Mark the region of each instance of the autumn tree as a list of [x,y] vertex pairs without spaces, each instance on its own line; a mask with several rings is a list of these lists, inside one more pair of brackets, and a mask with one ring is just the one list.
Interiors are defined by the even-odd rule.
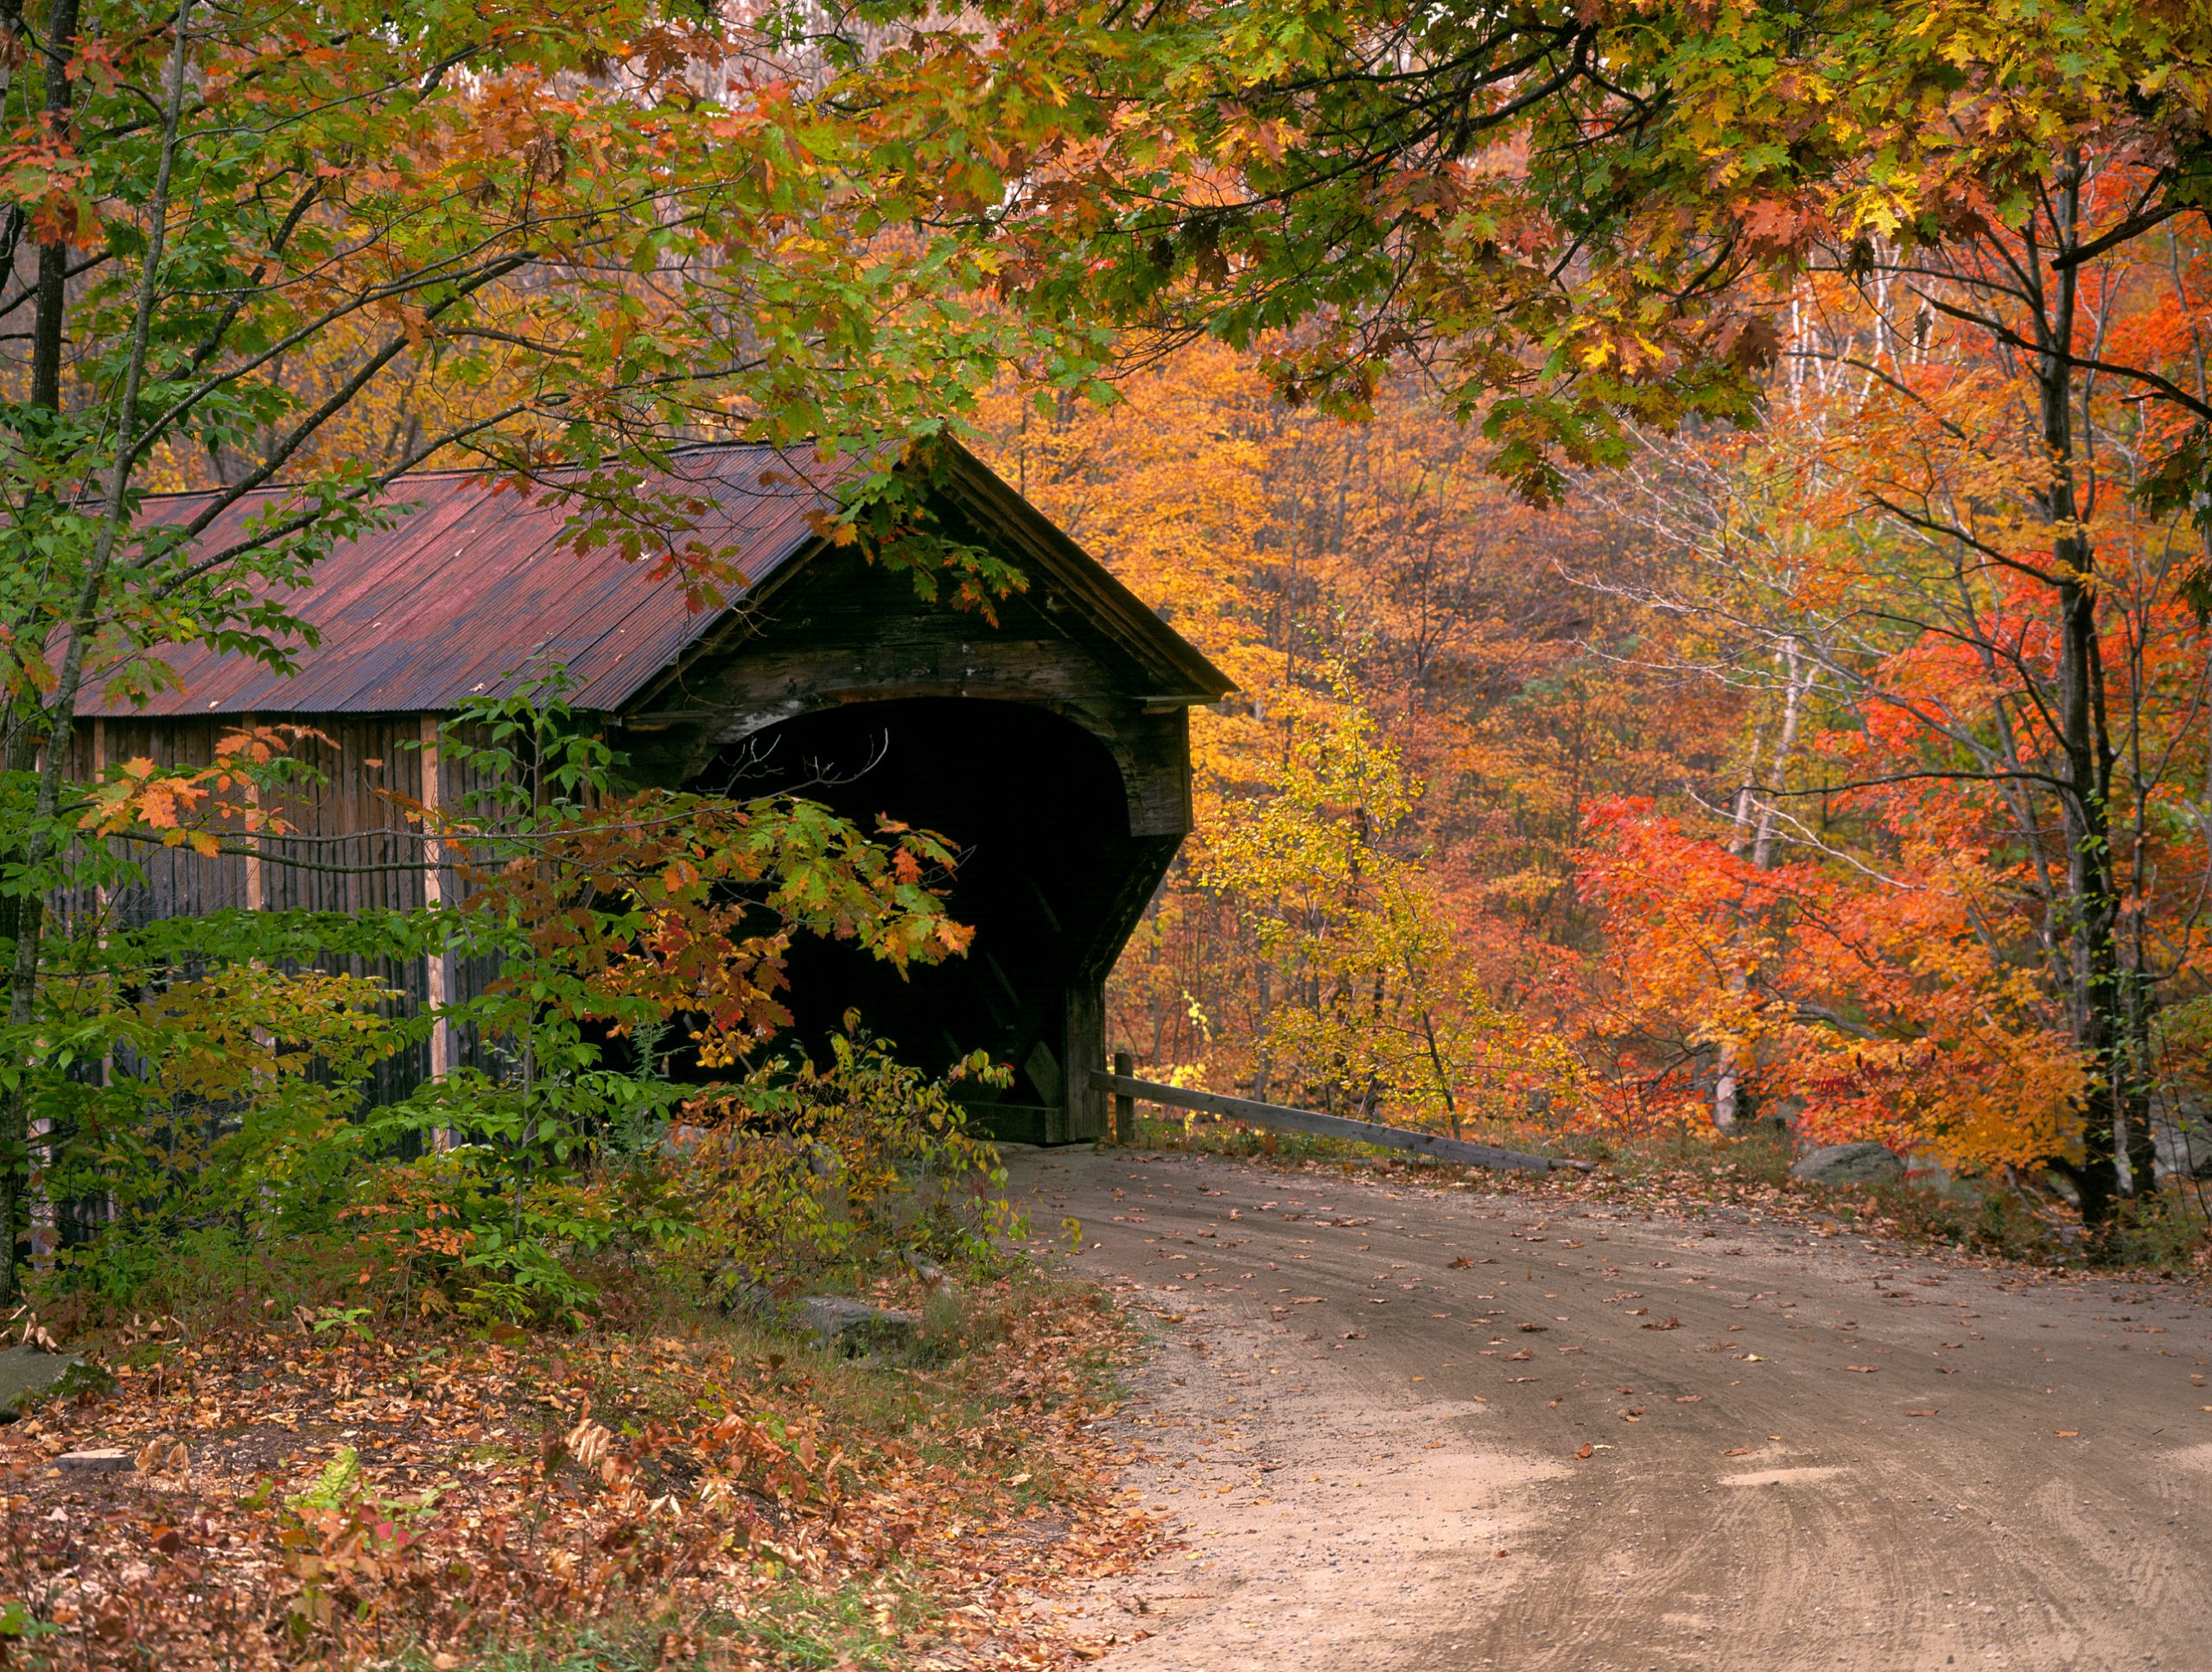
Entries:
[[2212,416],[2203,363],[2172,325],[2203,312],[2202,245],[2180,241],[2174,171],[2192,159],[2137,156],[2147,136],[2107,125],[2061,137],[2042,158],[2012,156],[1963,177],[1977,213],[1940,246],[1872,254],[1860,294],[1879,276],[1875,351],[1859,362],[1885,373],[1883,348],[1946,323],[1959,334],[1967,412],[1954,415],[1910,377],[1886,378],[1919,435],[1878,467],[1869,497],[1894,524],[2012,582],[2010,603],[2050,623],[2049,661],[1987,613],[1965,644],[2011,640],[1986,652],[2032,690],[2032,707],[2018,716],[1995,775],[2054,791],[2062,842],[2056,922],[2069,1025],[2088,1071],[2079,1182],[2086,1212],[2097,1220],[2119,1183],[2117,1153],[2125,1148],[2136,1188],[2148,1189],[2155,1165],[2149,1116],[2151,1036],[2162,958],[2131,922],[2149,885],[2145,819],[2178,762],[2166,738],[2144,748],[2143,725],[2158,733],[2200,710],[2202,690],[2156,690],[2175,671],[2172,621],[2160,619],[2188,565],[2176,565],[2171,512],[2145,528],[2128,525]]
[[[2140,490],[2171,450],[2171,425],[2129,398],[2123,366],[2185,379],[2195,251],[2176,261],[2168,228],[2157,261],[2122,241],[2081,266],[2105,366],[2075,386],[2066,452],[2050,444],[2039,368],[1926,267],[1897,255],[1850,282],[1808,283],[1759,438],[1650,443],[1640,464],[1595,489],[1681,560],[1663,586],[1583,577],[1683,625],[1674,667],[1743,696],[1750,721],[1738,775],[1705,820],[1745,869],[1732,907],[1694,840],[1677,850],[1688,886],[1645,938],[1618,919],[1616,955],[1648,964],[1630,986],[1675,987],[1657,964],[1711,936],[1681,933],[1682,911],[1732,919],[1733,939],[1705,946],[1711,989],[1675,988],[1675,1002],[1718,1056],[1717,1114],[1769,1052],[1768,1093],[1802,1097],[1807,1038],[1783,1039],[1800,1023],[1831,1030],[1834,1048],[1864,1057],[1872,1039],[1914,1038],[1969,1053],[1979,1033],[1897,1008],[1880,1024],[1872,973],[1860,996],[1808,935],[1808,898],[1783,873],[1842,890],[1813,915],[1832,920],[1854,893],[1921,923],[1922,1003],[1957,981],[1981,990],[1985,1020],[2006,1014],[2019,1056],[2049,1057],[2036,1032],[2062,1041],[2082,1069],[2073,1114],[2054,1122],[2043,1098],[2016,1097],[2017,1131],[2045,1133],[2050,1154],[2027,1158],[1981,1121],[1972,1148],[2071,1169],[2094,1218],[2123,1146],[2130,1190],[2152,1186],[2155,1015],[2167,995],[2194,991],[2203,880],[2201,720],[2207,695],[2203,635],[2182,596],[2197,537],[2177,509],[2158,510]],[[1926,1065],[1919,1085],[1895,1100],[1922,1141],[1942,1141],[1945,1121]],[[2028,238],[1992,250],[1989,273],[2024,274],[2035,265]],[[2053,483],[2069,475],[2082,486],[2069,515],[2054,522]],[[1937,898],[1953,901],[1948,930],[1922,915]],[[1955,961],[1933,956],[1933,935],[1962,949]],[[1979,1102],[1977,1085],[1961,1084],[1961,1110]]]

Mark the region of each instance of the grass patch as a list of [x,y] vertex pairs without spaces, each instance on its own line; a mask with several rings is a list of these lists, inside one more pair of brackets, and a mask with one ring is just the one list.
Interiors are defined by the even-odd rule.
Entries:
[[675,1615],[601,1620],[572,1626],[550,1625],[528,1644],[512,1644],[461,1658],[411,1649],[393,1662],[406,1672],[718,1672],[761,1662],[800,1672],[845,1667],[893,1672],[912,1662],[904,1646],[927,1631],[938,1617],[935,1607],[917,1591],[880,1580],[872,1582],[851,1581],[827,1591],[795,1580],[779,1586],[742,1613],[709,1609],[689,1618]]

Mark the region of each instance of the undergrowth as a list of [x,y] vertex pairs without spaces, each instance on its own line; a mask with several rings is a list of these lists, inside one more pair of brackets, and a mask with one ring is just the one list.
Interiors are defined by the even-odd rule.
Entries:
[[777,1590],[749,1614],[709,1609],[690,1618],[671,1615],[600,1621],[581,1625],[549,1625],[532,1641],[463,1658],[410,1651],[397,1658],[397,1672],[713,1672],[747,1649],[793,1672],[817,1672],[817,1669],[851,1669],[853,1672],[889,1672],[908,1660],[901,1646],[930,1625],[937,1612],[916,1595],[852,1581],[826,1591],[795,1580]]
[[[1113,1498],[1090,1427],[1131,1344],[1113,1307],[1090,1288],[1010,1266],[988,1278],[882,1275],[869,1293],[925,1319],[912,1351],[848,1358],[774,1323],[657,1294],[649,1271],[609,1281],[605,1313],[590,1329],[566,1333],[422,1319],[318,1330],[313,1317],[200,1332],[168,1319],[103,1330],[92,1342],[117,1368],[113,1390],[52,1404],[0,1433],[0,1465],[18,1485],[0,1528],[0,1589],[10,1662],[69,1672],[397,1667],[414,1672],[620,1672],[628,1669],[899,1669],[942,1652],[988,1664],[1047,1662],[1052,1630],[1020,1604],[1075,1572],[1109,1570],[1150,1546],[1151,1523]],[[140,1459],[138,1470],[84,1477],[49,1467],[60,1451],[111,1446]],[[1043,1514],[1057,1536],[1024,1535]]]

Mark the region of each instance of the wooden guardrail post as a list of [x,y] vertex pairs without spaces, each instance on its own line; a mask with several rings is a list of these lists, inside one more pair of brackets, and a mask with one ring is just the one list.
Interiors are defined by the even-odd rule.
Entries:
[[[1136,1137],[1135,1099],[1125,1092],[1117,1090],[1113,1097],[1110,1141],[1117,1147],[1134,1144]],[[1121,1049],[1113,1055],[1113,1072],[1119,1079],[1133,1078],[1134,1067],[1132,1053]]]

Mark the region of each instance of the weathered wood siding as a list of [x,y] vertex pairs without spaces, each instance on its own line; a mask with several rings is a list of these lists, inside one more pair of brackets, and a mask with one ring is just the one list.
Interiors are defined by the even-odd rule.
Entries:
[[[88,912],[120,929],[233,909],[350,913],[419,911],[429,899],[426,843],[395,797],[424,799],[423,715],[378,715],[337,720],[318,715],[307,722],[321,737],[301,741],[296,752],[321,772],[323,782],[294,785],[264,804],[267,817],[283,834],[232,832],[226,846],[250,846],[257,855],[203,855],[190,849],[132,842],[122,849],[143,876],[94,899],[90,889],[71,890],[63,911],[80,924]],[[89,779],[105,767],[143,757],[164,768],[211,765],[221,739],[238,727],[232,719],[111,721],[79,722],[73,772]],[[378,980],[393,991],[386,1014],[419,1018],[428,1004],[432,978],[425,961],[329,956],[316,961],[316,968]],[[426,1038],[414,1041],[379,1066],[369,1090],[376,1103],[395,1102],[431,1077],[431,1042]],[[488,960],[461,961],[447,974],[446,989],[460,1001],[479,995],[497,973]],[[479,788],[470,769],[440,753],[436,785],[439,799],[450,807]],[[453,1035],[450,1061],[490,1068],[478,1040],[459,1029]],[[444,899],[457,898],[457,884],[449,864],[440,873]],[[259,723],[284,723],[289,715],[253,715]]]

